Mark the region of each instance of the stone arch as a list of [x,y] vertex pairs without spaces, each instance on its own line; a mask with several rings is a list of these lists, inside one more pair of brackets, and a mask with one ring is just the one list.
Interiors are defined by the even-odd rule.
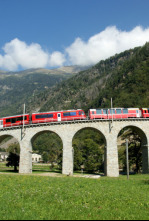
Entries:
[[37,138],[38,136],[47,132],[54,133],[55,134],[62,140],[61,136],[56,132],[52,130],[45,129],[43,130],[38,131],[32,136],[31,141],[31,142]]
[[63,149],[63,141],[61,137],[58,132],[48,129],[41,129],[43,130],[36,131],[33,136],[32,136],[30,140],[30,143],[32,150],[33,153],[33,143],[36,139],[37,138],[41,135],[48,133],[51,134],[49,133],[54,134],[60,139],[62,147],[62,151]]
[[[14,135],[10,133],[11,134],[7,133],[3,133],[3,135],[0,135],[0,148],[4,149],[3,150],[3,152],[7,152],[7,154],[5,153],[3,153],[3,157],[0,157],[1,159],[1,161],[6,161],[8,160],[8,156],[10,156],[10,152],[13,152],[13,154],[17,154],[17,161],[19,160],[20,148],[20,143],[17,137]],[[16,172],[18,168],[18,164],[17,166],[15,166],[13,171],[14,173],[14,169]],[[2,145],[2,143],[5,139],[9,138],[11,139],[6,140]],[[11,170],[13,169],[8,169]]]
[[[85,130],[91,130],[96,131],[99,135],[100,133],[103,139],[104,147],[104,159],[103,157],[104,163],[104,172],[106,175],[106,170],[105,172],[106,168],[106,150],[107,142],[106,137],[102,131],[98,128],[93,126],[89,126],[85,127],[82,127],[78,129],[78,130],[74,132],[72,139],[72,144],[73,142],[73,141],[75,138],[78,133],[79,135],[79,132],[81,132]],[[73,147],[73,151],[75,151],[74,149]],[[74,156],[74,152],[73,153]]]
[[19,144],[19,141],[17,137],[12,134],[2,134],[4,135],[0,135],[0,143],[7,138],[10,137],[14,138]]
[[92,126],[88,126],[86,127],[82,127],[75,131],[73,135],[73,138],[71,139],[74,139],[75,135],[79,132],[83,130],[91,129],[96,131],[101,134],[102,134],[102,135],[104,139],[106,145],[106,137],[102,131],[98,128]]
[[141,139],[141,143],[142,157],[142,167],[143,173],[148,173],[148,166],[149,168],[148,163],[148,138],[145,131],[144,130],[144,129],[137,125],[127,124],[125,125],[121,128],[119,130],[117,134],[117,138],[118,137],[120,133],[123,129],[127,129],[128,128],[133,129],[131,130],[137,133],[135,134],[138,134]]

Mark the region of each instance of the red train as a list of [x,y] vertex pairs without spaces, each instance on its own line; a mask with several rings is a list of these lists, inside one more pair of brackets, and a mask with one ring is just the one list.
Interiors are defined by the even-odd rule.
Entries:
[[[34,113],[31,115],[27,114],[23,115],[19,115],[15,116],[7,117],[0,119],[0,130],[1,128],[17,126],[25,124],[25,125],[30,124],[34,124],[50,122],[72,121],[77,120],[83,120],[87,119],[87,117],[85,113],[82,109],[80,110],[75,110],[59,111],[54,111],[42,113]],[[93,120],[94,119],[119,119],[138,118],[149,118],[149,108],[141,108],[143,109],[135,108],[114,108],[112,109],[90,109],[88,115],[89,119]]]
[[39,113],[33,113],[32,116],[32,123],[34,124],[38,123],[53,122],[69,121],[76,120],[81,120],[86,119],[86,116],[84,111],[82,110],[69,110],[67,111],[62,111],[56,112],[58,111],[53,112]]
[[67,111],[61,111],[57,112],[57,111],[41,113],[34,113],[30,116],[29,114],[24,115],[24,121],[23,119],[23,115],[21,115],[9,117],[4,118],[0,119],[0,128],[7,127],[9,127],[23,125],[23,123],[26,125],[31,123],[32,124],[44,123],[49,122],[56,122],[67,121],[78,120],[82,120],[87,118],[84,111],[82,110],[69,110]]
[[141,118],[142,116],[142,111],[138,108],[114,108],[112,109],[95,109],[89,110],[89,118],[92,119],[120,119],[137,118]]

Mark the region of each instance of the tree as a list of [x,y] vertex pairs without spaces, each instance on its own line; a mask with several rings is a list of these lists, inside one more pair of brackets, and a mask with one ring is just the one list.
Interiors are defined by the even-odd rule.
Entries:
[[16,153],[14,153],[10,152],[8,157],[7,160],[8,163],[6,165],[7,167],[11,166],[12,168],[14,165],[14,170],[16,173],[17,169],[17,168],[19,165],[20,156]]
[[85,171],[90,172],[104,171],[103,170],[103,158],[104,150],[103,148],[104,140],[102,136],[98,131],[91,129],[87,129],[81,131],[76,134],[74,140],[73,139],[74,157],[74,168],[75,170],[79,170],[83,167]]
[[19,145],[17,144],[11,144],[8,149],[9,155],[7,159],[7,163],[6,166],[9,167],[9,166],[14,167],[14,170],[16,173],[17,169],[17,168],[19,165],[20,158],[19,153]]

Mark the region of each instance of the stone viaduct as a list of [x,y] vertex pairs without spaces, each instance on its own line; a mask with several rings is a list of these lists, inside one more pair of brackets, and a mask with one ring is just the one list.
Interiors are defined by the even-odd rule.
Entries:
[[25,125],[24,129],[20,126],[12,128],[5,128],[0,130],[0,142],[8,136],[11,136],[17,139],[17,140],[20,145],[20,162],[19,173],[27,174],[32,172],[32,143],[35,138],[40,134],[46,131],[54,132],[60,137],[63,143],[63,156],[62,173],[66,175],[73,175],[73,159],[74,151],[72,146],[72,142],[74,137],[76,133],[83,129],[90,128],[94,129],[98,131],[103,135],[105,142],[105,175],[111,177],[119,177],[118,151],[117,144],[117,139],[120,131],[126,127],[130,127],[134,129],[141,137],[142,143],[143,173],[149,173],[149,121],[145,119],[128,119],[126,120],[114,120],[113,122],[108,120],[98,120],[94,121],[87,120],[83,121],[65,122],[49,123],[37,125]]

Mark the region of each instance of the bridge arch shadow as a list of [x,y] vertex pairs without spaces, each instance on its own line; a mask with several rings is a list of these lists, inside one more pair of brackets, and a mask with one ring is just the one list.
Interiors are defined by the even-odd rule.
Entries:
[[[62,170],[62,156],[63,146],[63,142],[60,136],[56,133],[52,131],[48,130],[45,130],[38,132],[33,136],[31,140],[32,152],[32,159],[33,171],[36,172],[55,172],[60,173]],[[39,161],[35,154],[37,154],[41,156],[41,158]]]
[[131,173],[148,173],[148,157],[147,151],[148,153],[148,140],[146,135],[144,131],[140,128],[136,126],[129,125],[124,127],[119,131],[117,138],[118,138],[118,146],[119,158],[119,162],[120,172],[123,174],[127,173],[126,172],[126,139],[128,139],[129,145],[129,161],[130,169]]
[[106,148],[107,144],[106,139],[104,135],[101,131],[96,128],[92,127],[84,127],[86,128],[82,128],[78,131],[77,131],[73,137],[72,144],[74,152],[74,170],[75,172],[100,174],[103,175],[106,173]]

